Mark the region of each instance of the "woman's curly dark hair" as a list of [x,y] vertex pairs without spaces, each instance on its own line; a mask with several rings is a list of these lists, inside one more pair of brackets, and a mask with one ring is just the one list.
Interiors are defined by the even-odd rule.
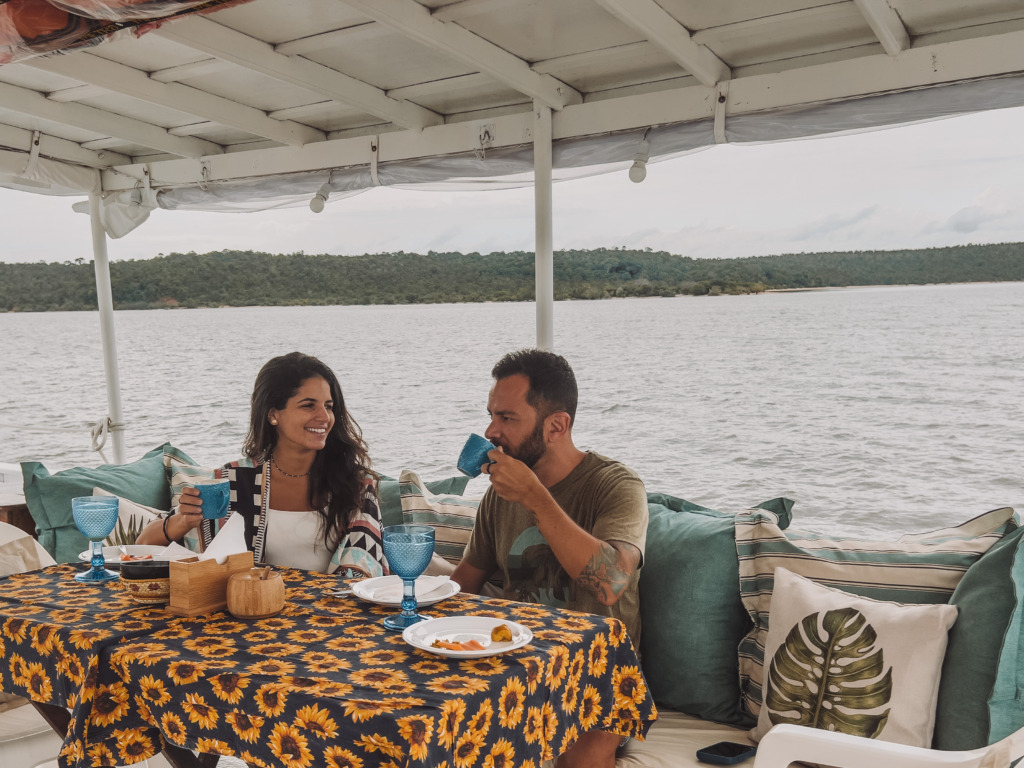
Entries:
[[325,448],[317,452],[309,477],[309,504],[320,513],[324,523],[324,540],[329,550],[333,551],[348,528],[353,512],[362,507],[366,479],[377,477],[370,468],[370,459],[360,428],[347,411],[339,381],[331,369],[317,358],[296,351],[270,359],[258,373],[252,393],[249,430],[243,445],[243,454],[258,465],[269,460],[277,441],[277,430],[269,424],[268,415],[271,410],[282,410],[304,382],[313,377],[321,377],[328,383],[333,401],[334,425],[327,435]]

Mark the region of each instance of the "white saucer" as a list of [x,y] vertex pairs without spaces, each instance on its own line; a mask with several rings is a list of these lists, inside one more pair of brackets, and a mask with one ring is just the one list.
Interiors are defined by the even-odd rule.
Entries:
[[[533,638],[532,630],[515,622],[491,617],[471,616],[454,616],[429,619],[409,626],[403,632],[403,638],[408,644],[434,654],[456,658],[477,658],[501,654],[527,645]],[[486,647],[482,650],[454,650],[430,646],[436,640],[445,640],[451,642],[464,642],[471,639],[476,640]],[[502,624],[509,626],[512,636],[512,641],[493,642],[490,638],[491,629]]]
[[[402,581],[397,574],[367,579],[352,584],[352,593],[362,600],[380,605],[396,607],[401,606],[401,597],[395,600],[374,598],[373,594],[376,590],[384,586],[398,585],[399,589]],[[425,597],[417,597],[417,606],[423,606],[430,605],[453,596],[459,592],[461,588],[459,584],[448,579],[440,588],[430,593]]]
[[[142,556],[149,555],[156,560],[175,560],[190,556],[185,554],[175,556],[159,555],[168,547],[155,545],[124,545],[125,552],[132,556]],[[116,569],[120,567],[122,553],[120,547],[114,546],[103,547],[103,552],[107,568]],[[86,550],[78,554],[79,559],[86,562],[91,561],[91,550]]]

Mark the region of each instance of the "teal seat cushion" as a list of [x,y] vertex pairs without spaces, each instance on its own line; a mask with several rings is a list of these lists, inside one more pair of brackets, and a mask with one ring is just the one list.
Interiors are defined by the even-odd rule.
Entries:
[[973,750],[995,742],[1024,726],[1024,704],[1019,695],[1024,688],[1024,618],[1020,601],[1024,593],[1024,528],[1018,528],[996,544],[968,569],[952,595],[950,603],[959,609],[959,617],[949,633],[948,644],[941,675],[933,746],[942,750]]
[[170,508],[170,492],[164,465],[164,453],[169,452],[179,456],[184,455],[168,443],[150,451],[137,461],[122,465],[103,465],[95,468],[78,467],[51,474],[40,462],[25,462],[21,463],[26,502],[37,527],[39,543],[59,562],[78,562],[78,554],[88,547],[88,541],[75,526],[70,501],[76,497],[93,495],[93,487],[99,487],[117,496],[163,511]]
[[[405,523],[401,499],[401,485],[398,479],[381,474],[378,489],[378,496],[383,526],[398,525]],[[431,493],[437,495],[450,495],[459,496],[463,494],[470,478],[465,476],[457,476],[434,481],[428,481],[423,484]]]
[[[734,515],[712,510],[685,500],[657,493],[648,493],[649,519],[645,557],[640,580],[642,633],[641,646],[646,681],[656,702],[661,706],[721,723],[750,728],[757,721],[741,708],[737,647],[752,623],[740,598],[738,561],[734,537]],[[778,514],[780,522],[789,523],[792,503],[783,498],[759,505]]]

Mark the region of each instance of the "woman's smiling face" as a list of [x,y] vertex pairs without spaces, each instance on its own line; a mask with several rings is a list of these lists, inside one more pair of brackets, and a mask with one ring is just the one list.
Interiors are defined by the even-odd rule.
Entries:
[[277,446],[287,449],[319,451],[325,447],[327,436],[334,425],[333,399],[328,382],[320,376],[313,376],[303,381],[295,393],[281,410],[272,409],[268,415],[272,423],[276,420]]

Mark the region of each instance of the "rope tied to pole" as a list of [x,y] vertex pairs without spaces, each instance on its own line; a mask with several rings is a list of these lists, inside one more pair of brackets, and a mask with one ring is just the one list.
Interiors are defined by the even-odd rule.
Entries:
[[108,418],[104,420],[90,423],[91,450],[99,453],[104,463],[110,463],[102,450],[106,442],[110,422]]
[[103,451],[109,433],[114,430],[123,430],[125,425],[122,423],[114,423],[109,416],[96,422],[91,422],[87,424],[90,431],[91,441],[91,450],[99,453],[104,463],[109,464],[110,463]]
[[114,431],[124,431],[125,423],[115,422],[108,416],[100,420],[89,422],[82,422],[76,427],[40,427],[24,424],[16,424],[0,422],[0,427],[28,431],[45,432],[50,433],[55,431],[73,433],[79,432],[84,428],[89,430],[91,439],[91,450],[99,453],[105,463],[110,463],[102,450],[106,443],[108,435]]

